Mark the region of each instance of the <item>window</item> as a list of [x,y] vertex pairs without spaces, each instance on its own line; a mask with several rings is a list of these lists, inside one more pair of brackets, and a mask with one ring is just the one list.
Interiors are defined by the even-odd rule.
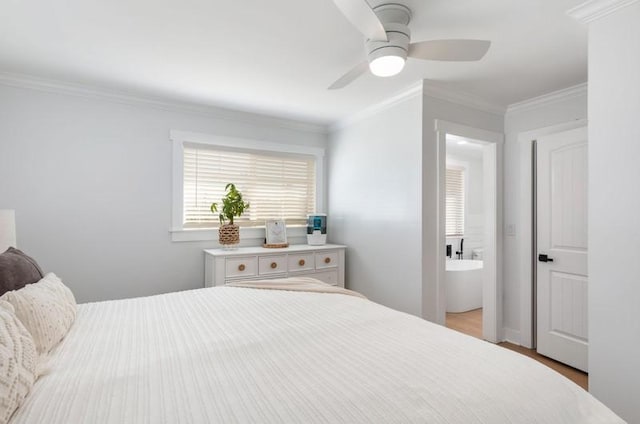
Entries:
[[233,220],[241,226],[244,239],[264,240],[265,219],[284,218],[289,226],[294,226],[292,235],[302,237],[306,234],[305,226],[307,213],[324,212],[324,149],[318,147],[270,142],[172,130],[170,134],[173,145],[173,197],[171,237],[173,241],[217,240],[218,215],[210,211],[211,202],[220,202],[225,193],[225,185],[233,182],[251,205],[242,217]]
[[446,237],[460,236],[464,236],[464,212],[465,208],[464,189],[464,168],[448,168],[446,170]]
[[224,195],[226,183],[234,183],[245,199],[251,206],[241,217],[234,219],[234,223],[243,226],[264,226],[266,219],[283,218],[289,224],[305,224],[307,215],[315,212],[315,158],[310,156],[223,150],[212,146],[185,144],[184,149],[183,185],[184,204],[184,228],[210,227],[217,226],[219,222],[217,216],[210,211],[211,202],[219,202]]

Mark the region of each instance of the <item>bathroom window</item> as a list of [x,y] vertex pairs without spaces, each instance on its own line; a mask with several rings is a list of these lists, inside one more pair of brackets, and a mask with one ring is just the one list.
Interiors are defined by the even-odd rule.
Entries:
[[460,237],[464,235],[465,196],[464,195],[464,168],[458,167],[447,167],[446,172],[446,237]]

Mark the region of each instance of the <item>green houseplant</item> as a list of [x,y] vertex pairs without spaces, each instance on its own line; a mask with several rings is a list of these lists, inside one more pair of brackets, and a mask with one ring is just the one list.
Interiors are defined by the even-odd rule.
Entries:
[[244,201],[241,192],[237,190],[236,186],[232,183],[228,183],[225,187],[226,194],[222,199],[222,206],[220,210],[217,202],[211,203],[211,209],[212,213],[217,213],[220,221],[219,234],[219,243],[224,247],[234,247],[240,242],[239,233],[239,227],[234,224],[234,217],[240,217],[251,205]]

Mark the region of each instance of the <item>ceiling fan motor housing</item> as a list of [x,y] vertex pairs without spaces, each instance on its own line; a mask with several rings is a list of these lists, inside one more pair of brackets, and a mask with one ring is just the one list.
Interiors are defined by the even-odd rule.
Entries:
[[411,11],[405,5],[395,4],[383,4],[378,6],[373,9],[380,21],[383,25],[387,35],[388,41],[383,41],[365,40],[365,46],[369,62],[383,56],[397,56],[406,59],[408,52],[410,41],[410,31],[408,27],[411,17]]
[[400,73],[405,66],[408,57],[422,60],[464,62],[477,61],[484,58],[492,42],[485,40],[461,39],[428,40],[412,43],[410,30],[408,26],[412,18],[411,10],[402,3],[407,0],[332,0],[348,20],[367,38],[365,42],[365,51],[368,60],[359,63],[329,86],[330,90],[343,88],[368,71],[372,74],[379,77],[391,77]]

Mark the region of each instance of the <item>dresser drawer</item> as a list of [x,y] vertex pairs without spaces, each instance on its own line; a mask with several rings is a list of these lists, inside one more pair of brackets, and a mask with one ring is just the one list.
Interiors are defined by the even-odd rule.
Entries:
[[290,254],[288,258],[288,272],[307,271],[311,271],[315,269],[314,254],[312,253],[308,253],[304,254]]
[[258,267],[260,275],[265,275],[279,273],[287,273],[287,258],[285,254],[280,256],[269,256],[259,257],[259,265]]
[[252,256],[250,257],[235,257],[226,259],[225,268],[225,274],[226,278],[230,278],[243,277],[253,276],[257,274],[257,256]]
[[338,267],[338,252],[334,251],[327,252],[319,252],[315,254],[316,269],[333,268]]
[[287,248],[273,249],[255,246],[241,247],[232,250],[216,249],[205,249],[205,287],[218,286],[241,281],[253,281],[307,276],[316,278],[326,283],[337,286],[344,287],[345,263],[345,246],[339,245],[312,246],[304,245],[292,245]]

